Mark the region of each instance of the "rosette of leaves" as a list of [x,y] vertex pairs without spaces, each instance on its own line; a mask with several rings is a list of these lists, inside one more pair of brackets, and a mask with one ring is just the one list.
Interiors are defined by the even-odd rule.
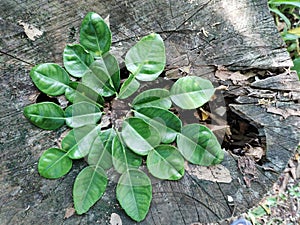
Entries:
[[105,97],[115,96],[122,99],[129,97],[138,90],[141,81],[153,81],[161,74],[164,69],[166,62],[164,42],[158,34],[151,34],[143,38],[128,51],[125,58],[125,64],[131,75],[121,85],[120,78],[120,71],[117,60],[109,52],[111,44],[111,33],[109,27],[98,14],[91,12],[84,17],[80,30],[80,43],[67,45],[63,53],[64,68],[54,63],[47,63],[38,65],[32,68],[30,75],[34,83],[40,91],[50,96],[64,95],[70,104],[66,109],[52,102],[44,102],[30,105],[24,108],[24,116],[37,127],[48,130],[54,130],[66,125],[71,129],[63,139],[60,148],[53,147],[45,151],[39,159],[38,170],[41,176],[51,179],[59,178],[67,174],[71,169],[73,160],[85,158],[88,164],[76,177],[73,188],[74,207],[78,215],[88,211],[101,197],[105,191],[108,181],[107,170],[113,167],[120,175],[116,190],[116,196],[120,204],[127,214],[135,221],[142,221],[147,215],[152,197],[152,187],[150,177],[140,169],[144,157],[149,172],[152,176],[165,180],[179,180],[184,174],[184,161],[207,166],[216,164],[222,161],[224,154],[214,134],[207,127],[197,124],[190,124],[183,127],[181,121],[170,109],[173,104],[183,109],[195,109],[208,102],[214,93],[214,88],[210,81],[194,76],[187,76],[176,81],[170,90],[164,89],[151,89],[143,92],[136,96],[131,104],[133,116],[124,119],[122,127],[119,131],[114,128],[104,129],[100,125]]

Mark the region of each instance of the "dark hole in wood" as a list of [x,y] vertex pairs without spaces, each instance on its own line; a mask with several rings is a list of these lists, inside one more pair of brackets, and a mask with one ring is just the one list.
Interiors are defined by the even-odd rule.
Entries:
[[120,64],[120,75],[121,81],[123,79],[127,79],[129,77],[130,73],[127,69],[124,63]]
[[[227,120],[230,127],[231,135],[225,135],[224,140],[222,144],[222,147],[230,151],[235,155],[244,156],[250,148],[260,147],[264,149],[265,153],[266,145],[266,138],[263,131],[262,127],[260,127],[253,122],[246,120],[239,116],[231,110],[230,111],[229,104],[234,102],[234,98],[225,98],[227,110]],[[262,156],[257,163],[261,165],[266,161],[265,156]]]
[[43,93],[40,93],[37,98],[36,101],[36,103],[47,102],[51,102],[55,103],[59,105],[60,104],[58,100],[56,99],[58,98],[52,97],[51,97]]

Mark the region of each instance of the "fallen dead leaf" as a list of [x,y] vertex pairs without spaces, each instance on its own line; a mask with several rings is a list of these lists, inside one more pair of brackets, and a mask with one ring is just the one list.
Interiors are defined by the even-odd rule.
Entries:
[[110,27],[110,15],[107,15],[107,16],[104,20],[108,27]]
[[[269,99],[261,98],[263,99],[259,99],[258,101],[258,105],[264,105],[268,106],[276,102],[276,101]],[[248,96],[250,96],[249,94]]]
[[253,147],[249,145],[245,148],[244,147],[245,153],[245,155],[254,158],[255,161],[259,161],[265,153],[265,150],[261,147]]
[[228,71],[225,67],[221,66],[218,66],[218,67],[215,73],[215,76],[223,81],[228,80],[232,73],[233,72]]
[[193,165],[186,163],[185,166],[186,171],[190,174],[195,176],[199,179],[206,180],[214,182],[223,183],[230,183],[232,182],[232,178],[230,172],[227,168],[222,165],[218,165],[207,167],[203,166],[199,166]]
[[224,136],[225,133],[227,135],[230,136],[232,135],[230,128],[230,126],[228,125],[218,125],[210,124],[206,124],[206,125],[215,135],[220,136]]
[[75,209],[72,207],[68,208],[67,207],[65,214],[64,219],[68,219],[69,218],[75,214]]
[[202,121],[206,121],[209,117],[209,113],[204,110],[205,109],[200,108],[201,114],[201,119]]
[[38,29],[32,25],[21,21],[18,22],[18,23],[23,26],[24,30],[25,33],[30,40],[35,41],[36,38],[40,37],[43,33],[44,32]]
[[250,78],[256,76],[256,74],[252,72],[250,72],[243,74],[238,71],[235,72],[227,70],[228,69],[222,66],[219,66],[216,72],[215,71],[215,76],[220,79],[224,81],[227,80],[232,80],[233,83],[236,84],[239,82],[248,80]]
[[191,65],[187,65],[189,66],[184,66],[179,68],[179,71],[182,73],[186,74],[190,74],[191,69]]
[[166,75],[165,73],[167,79],[177,79],[181,77],[182,77],[178,68],[174,69],[171,69],[166,71]]
[[122,221],[119,215],[115,213],[113,213],[111,214],[110,223],[112,225],[122,225]]

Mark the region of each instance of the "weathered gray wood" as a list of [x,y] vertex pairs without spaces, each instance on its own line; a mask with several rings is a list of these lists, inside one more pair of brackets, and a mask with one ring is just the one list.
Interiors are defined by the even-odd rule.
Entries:
[[[127,50],[138,38],[151,32],[158,32],[165,38],[168,63],[167,71],[179,69],[185,66],[191,66],[191,74],[208,77],[216,82],[220,81],[214,76],[218,64],[233,70],[254,68],[259,70],[291,67],[291,62],[269,13],[266,1],[246,0],[192,0],[186,1],[164,0],[129,0],[77,1],[73,0],[61,1],[32,0],[24,1],[1,0],[0,23],[1,28],[0,39],[1,48],[0,103],[0,145],[1,162],[0,167],[0,224],[109,224],[111,212],[119,214],[124,224],[134,224],[124,213],[115,200],[115,182],[118,175],[111,171],[112,178],[106,193],[100,201],[86,214],[82,216],[75,215],[64,220],[65,209],[72,207],[72,184],[77,173],[84,166],[84,162],[75,163],[72,172],[63,178],[56,180],[45,180],[38,175],[36,166],[42,151],[57,144],[63,129],[53,132],[43,131],[31,125],[22,114],[24,106],[33,103],[38,92],[30,80],[29,71],[32,66],[44,62],[53,62],[62,64],[62,52],[65,45],[77,39],[81,20],[87,12],[94,11],[105,17],[109,15],[111,28],[113,35],[113,52],[121,62]],[[230,172],[233,181],[227,184],[200,180],[194,175],[188,172],[184,178],[177,182],[154,182],[153,193],[153,200],[149,214],[142,224],[190,224],[194,222],[217,222],[241,213],[257,203],[277,179],[299,142],[299,117],[291,116],[285,119],[273,113],[268,113],[265,105],[257,105],[258,100],[265,98],[264,91],[272,90],[273,94],[285,96],[285,100],[277,103],[293,103],[298,97],[290,97],[282,94],[295,93],[291,96],[297,96],[297,88],[291,88],[290,84],[296,82],[296,74],[285,74],[291,77],[292,82],[282,83],[285,75],[271,77],[246,85],[237,85],[230,83],[229,90],[224,92],[224,96],[231,95],[244,101],[230,106],[235,112],[251,121],[264,130],[267,142],[267,161],[263,166],[255,165],[256,177],[251,183],[251,187],[247,187],[243,180],[244,175],[239,166],[240,158],[227,153],[223,164]],[[33,41],[28,38],[19,22],[21,20],[36,27],[43,32],[42,36]],[[283,107],[299,110],[299,105],[287,104]],[[234,200],[233,204],[228,202],[228,196],[232,196]],[[253,97],[248,90],[254,90],[258,93]]]

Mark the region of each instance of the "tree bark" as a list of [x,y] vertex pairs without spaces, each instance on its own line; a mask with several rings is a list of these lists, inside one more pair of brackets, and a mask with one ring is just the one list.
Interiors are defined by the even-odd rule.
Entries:
[[[139,38],[152,32],[159,33],[165,40],[167,59],[166,73],[175,72],[178,76],[187,66],[192,75],[207,77],[217,84],[228,85],[228,90],[222,92],[225,98],[229,97],[235,100],[230,106],[231,110],[254,125],[266,139],[266,157],[259,165],[251,159],[232,154],[228,150],[222,165],[230,172],[231,182],[219,182],[200,179],[195,172],[197,167],[189,164],[186,174],[180,181],[172,182],[166,181],[153,183],[153,199],[148,216],[141,224],[183,224],[221,222],[234,215],[239,215],[255,205],[270,188],[284,169],[299,143],[299,82],[295,73],[286,71],[292,64],[288,54],[274,24],[265,1],[247,0],[190,0],[186,1],[164,0],[121,0],[86,1],[76,0],[59,1],[33,0],[21,1],[1,0],[0,24],[1,28],[0,39],[1,48],[0,105],[1,118],[0,149],[1,157],[0,168],[2,172],[0,176],[0,224],[109,224],[112,212],[119,214],[124,224],[135,224],[125,214],[115,199],[116,173],[110,170],[111,179],[105,194],[87,214],[81,216],[75,215],[64,219],[66,210],[72,208],[72,185],[77,174],[86,164],[82,161],[77,161],[69,174],[58,180],[48,180],[40,177],[37,171],[37,162],[43,151],[58,144],[61,135],[67,128],[56,131],[44,131],[31,125],[24,117],[22,113],[24,107],[33,103],[39,93],[30,80],[29,72],[33,65],[48,62],[62,64],[62,53],[66,44],[78,40],[80,24],[85,14],[90,11],[96,12],[104,18],[108,16],[113,36],[112,53],[122,62],[127,51]],[[246,82],[223,79],[215,75],[220,71],[220,65],[231,71],[252,71],[259,80]],[[242,164],[245,160],[253,166],[254,178],[250,184],[244,181],[248,174]],[[43,33],[40,37],[31,37],[25,23],[33,26]],[[231,196],[234,201],[227,201]]]

